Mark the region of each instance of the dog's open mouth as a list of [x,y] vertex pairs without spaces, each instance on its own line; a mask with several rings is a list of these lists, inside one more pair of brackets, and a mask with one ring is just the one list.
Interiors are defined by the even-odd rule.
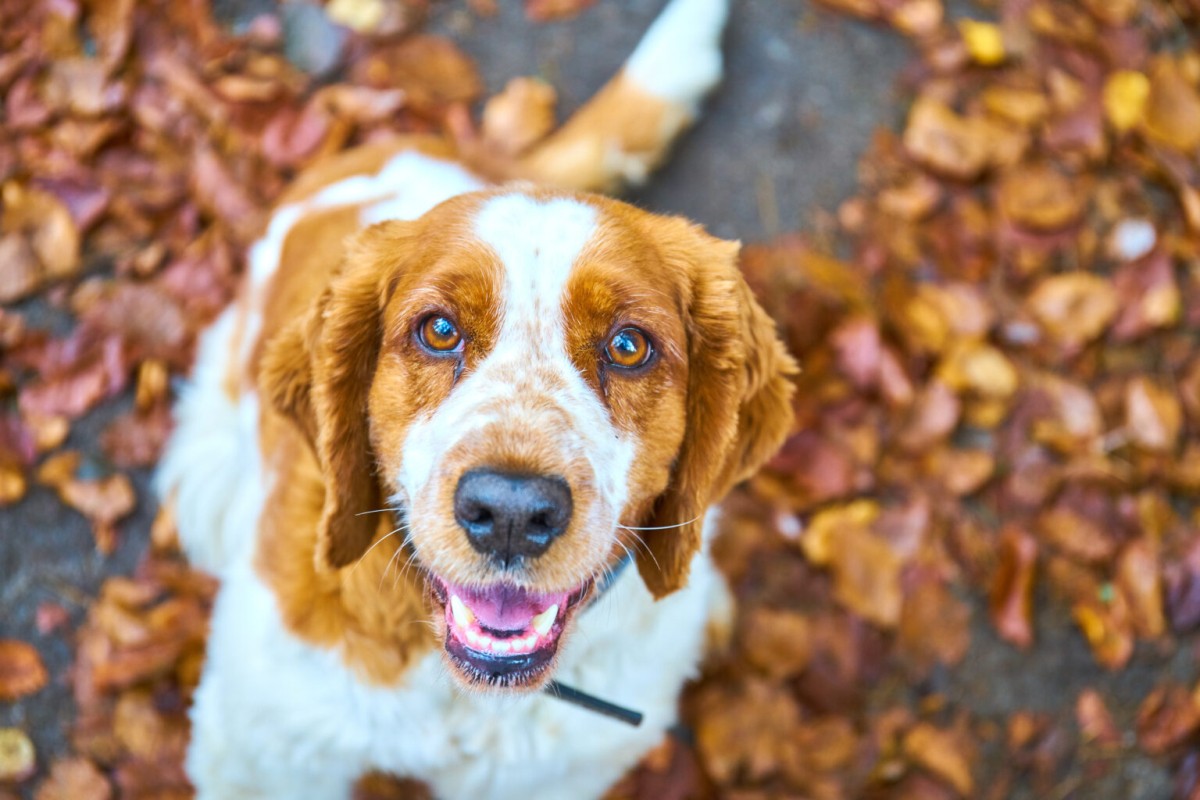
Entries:
[[542,593],[503,583],[480,588],[463,587],[430,575],[430,586],[435,599],[444,608],[446,629],[445,649],[451,660],[469,681],[498,687],[531,688],[538,686],[546,675],[557,651],[559,641],[572,613],[591,590],[591,581],[570,592]]

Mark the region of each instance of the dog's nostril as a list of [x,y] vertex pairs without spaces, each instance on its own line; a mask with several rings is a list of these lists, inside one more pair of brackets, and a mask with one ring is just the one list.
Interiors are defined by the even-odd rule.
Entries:
[[489,470],[474,470],[463,475],[456,489],[454,504],[455,515],[473,547],[507,565],[516,559],[541,555],[566,529],[572,513],[572,500],[570,490],[565,481],[555,477],[517,475]]

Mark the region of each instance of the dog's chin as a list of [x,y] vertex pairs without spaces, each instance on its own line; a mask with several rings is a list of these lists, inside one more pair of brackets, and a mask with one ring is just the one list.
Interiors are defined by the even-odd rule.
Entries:
[[452,675],[467,688],[508,690],[522,692],[539,690],[551,677],[559,648],[574,614],[592,592],[593,585],[590,579],[571,591],[543,593],[502,582],[481,587],[457,585],[427,572],[427,584],[432,605],[442,616],[444,635],[444,653]]

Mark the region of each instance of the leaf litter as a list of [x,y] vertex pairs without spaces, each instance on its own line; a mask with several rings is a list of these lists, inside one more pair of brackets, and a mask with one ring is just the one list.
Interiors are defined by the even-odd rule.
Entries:
[[[1112,768],[1114,754],[1146,753],[1171,765],[1179,797],[1200,797],[1199,689],[1166,678],[1130,709],[1095,685],[1068,699],[1069,723],[1029,709],[996,722],[956,706],[939,686],[971,653],[972,615],[983,614],[997,637],[1025,653],[1039,647],[1039,608],[1060,609],[1104,670],[1123,670],[1139,648],[1184,648],[1200,622],[1200,345],[1200,50],[1194,37],[1200,10],[1194,0],[1003,0],[979,4],[977,19],[952,19],[939,0],[820,0],[827,9],[890,26],[911,40],[918,57],[902,79],[913,100],[899,132],[881,131],[863,161],[860,192],[838,208],[835,247],[795,234],[745,247],[743,269],[802,363],[794,434],[769,467],[733,495],[715,552],[740,601],[736,636],[685,695],[682,714],[693,736],[667,738],[610,797],[1001,798],[1018,784],[1073,797]],[[330,0],[324,12],[340,26],[321,53],[284,52],[284,17],[267,12],[231,33],[204,3],[66,1],[33,5],[0,2],[0,78],[6,123],[0,145],[0,363],[0,504],[15,504],[38,481],[91,521],[98,550],[109,553],[137,499],[125,470],[154,464],[170,427],[171,377],[187,373],[197,335],[234,293],[246,246],[290,177],[325,154],[395,131],[439,131],[505,155],[525,151],[554,126],[554,89],[533,78],[518,79],[485,107],[478,129],[469,109],[483,91],[474,64],[449,41],[419,33],[425,0]],[[215,584],[180,563],[169,518],[159,515],[151,549],[134,576],[109,578],[74,637],[72,754],[50,759],[40,774],[25,731],[0,729],[0,783],[36,782],[35,798],[191,797],[181,765]],[[62,447],[81,416],[131,389],[136,403],[104,432],[102,465]],[[32,645],[0,642],[0,692],[7,701],[39,691],[49,678]],[[74,318],[69,330],[38,330],[25,323],[30,297]],[[421,789],[376,775],[359,782],[359,797],[420,797]],[[526,2],[525,11],[536,22],[575,14],[589,1]],[[46,630],[65,624],[61,608],[46,607]]]

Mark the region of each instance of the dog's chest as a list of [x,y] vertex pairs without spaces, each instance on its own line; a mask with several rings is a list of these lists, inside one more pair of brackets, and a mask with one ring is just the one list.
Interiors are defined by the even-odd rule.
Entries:
[[282,624],[272,595],[247,565],[229,572],[216,608],[205,689],[220,695],[208,708],[224,707],[226,716],[263,721],[262,737],[296,736],[296,742],[275,742],[300,760],[317,758],[414,777],[431,783],[439,797],[580,797],[598,795],[658,742],[675,719],[678,689],[694,672],[701,654],[713,572],[706,556],[697,556],[689,588],[655,603],[633,570],[626,571],[596,605],[579,615],[577,632],[565,646],[557,680],[646,714],[642,727],[634,728],[547,696],[468,694],[452,682],[437,651],[420,658],[396,688],[370,687],[345,666],[338,651],[313,647],[290,634]]

